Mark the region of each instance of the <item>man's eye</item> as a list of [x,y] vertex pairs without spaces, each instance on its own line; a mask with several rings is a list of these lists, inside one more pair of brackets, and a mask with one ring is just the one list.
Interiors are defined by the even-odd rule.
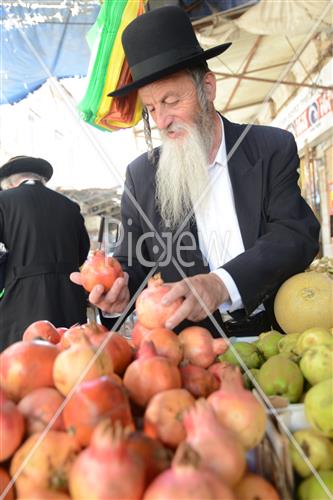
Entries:
[[178,103],[179,101],[178,99],[174,98],[168,98],[165,100],[165,104],[170,105],[174,105]]

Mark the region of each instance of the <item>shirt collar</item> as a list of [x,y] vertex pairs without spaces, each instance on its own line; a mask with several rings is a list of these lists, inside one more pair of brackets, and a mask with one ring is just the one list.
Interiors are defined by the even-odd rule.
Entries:
[[220,145],[215,158],[214,160],[208,167],[209,170],[215,167],[221,167],[226,166],[226,152],[224,136],[224,128],[223,121],[220,115],[221,114],[218,114],[221,124],[221,136]]

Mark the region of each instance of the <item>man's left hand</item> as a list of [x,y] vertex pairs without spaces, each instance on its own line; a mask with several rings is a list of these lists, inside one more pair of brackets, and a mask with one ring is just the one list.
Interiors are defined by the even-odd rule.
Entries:
[[170,290],[165,296],[162,303],[168,305],[172,303],[177,299],[182,297],[184,300],[182,304],[172,316],[168,320],[165,325],[167,329],[172,329],[184,320],[187,319],[194,322],[200,321],[207,317],[208,313],[212,313],[222,304],[229,299],[229,294],[221,278],[212,272],[208,274],[200,274],[193,277],[184,279],[176,283],[170,284]]

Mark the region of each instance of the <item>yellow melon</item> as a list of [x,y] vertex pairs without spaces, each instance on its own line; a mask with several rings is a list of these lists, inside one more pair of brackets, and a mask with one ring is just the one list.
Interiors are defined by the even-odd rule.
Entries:
[[320,327],[330,329],[333,325],[333,282],[325,273],[309,272],[306,272],[295,275],[282,284],[276,296],[274,304],[274,310],[277,321],[285,333],[303,332],[305,330],[314,327]]

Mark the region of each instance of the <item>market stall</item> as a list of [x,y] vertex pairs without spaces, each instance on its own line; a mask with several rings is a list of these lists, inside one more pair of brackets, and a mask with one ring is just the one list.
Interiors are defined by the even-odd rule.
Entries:
[[[0,499],[127,500],[220,500],[326,500],[333,497],[333,376],[332,262],[328,260],[314,262],[305,272],[299,272],[284,282],[273,299],[274,313],[280,330],[261,331],[259,335],[244,337],[230,336],[217,324],[220,338],[201,326],[190,326],[178,332],[165,328],[166,322],[184,302],[185,295],[166,305],[162,300],[171,288],[156,274],[145,288],[145,280],[120,313],[102,311],[104,318],[114,321],[111,331],[101,324],[102,313],[91,304],[87,323],[64,328],[41,319],[28,326],[19,340],[0,353]],[[241,115],[253,123],[266,123],[275,118],[275,125],[294,130],[301,154],[301,179],[303,192],[323,222],[323,248],[329,252],[326,187],[331,184],[327,168],[321,169],[323,157],[329,166],[331,101],[328,95],[332,83],[325,76],[329,45],[327,41],[329,10],[325,1],[319,10],[316,2],[292,1],[290,13],[282,4],[277,10],[264,0],[249,7],[239,6],[225,14],[218,12],[193,21],[204,48],[227,39],[234,41],[234,52],[211,65],[219,78],[217,109],[237,121]],[[69,169],[74,185],[57,189],[80,204],[91,238],[91,252],[73,281],[89,294],[102,284],[104,293],[109,292],[117,278],[124,278],[124,268],[111,254],[118,235],[121,188],[124,170],[109,163],[109,150],[99,147],[97,133],[103,127],[113,129],[118,126],[105,99],[108,85],[94,86],[90,86],[78,108],[90,125],[83,124],[71,137],[70,151],[75,143],[80,146],[75,163],[87,165],[97,178],[105,168],[112,177],[112,182],[87,187],[82,175],[78,182],[80,189],[74,189],[81,170]],[[80,117],[74,113],[72,99],[66,100],[66,86],[52,80],[43,87],[58,95],[62,113],[68,107],[68,131]],[[311,96],[300,94],[298,110],[285,108],[298,88],[311,90]],[[87,157],[86,138],[94,144],[96,157]],[[113,51],[105,51],[98,64],[108,65]],[[128,71],[123,57],[116,79]],[[142,125],[137,125],[135,141],[142,137]],[[39,123],[41,138],[49,135]],[[53,139],[58,150],[59,128]],[[272,46],[280,47],[272,57]],[[127,218],[128,226],[132,227],[133,219]],[[278,110],[289,111],[283,117]]]

